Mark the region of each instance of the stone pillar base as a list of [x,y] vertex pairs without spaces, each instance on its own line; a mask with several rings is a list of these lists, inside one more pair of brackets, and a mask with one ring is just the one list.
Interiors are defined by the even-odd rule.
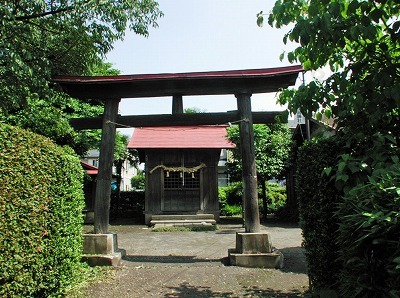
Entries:
[[257,233],[236,233],[236,248],[228,250],[230,265],[236,266],[247,267],[274,268],[283,268],[283,254],[277,250],[273,250],[269,234],[264,232]]
[[106,234],[83,234],[84,241],[83,250],[83,255],[82,260],[86,262],[91,266],[118,266],[122,258],[126,255],[126,250],[118,248],[117,235],[116,233],[110,233]]

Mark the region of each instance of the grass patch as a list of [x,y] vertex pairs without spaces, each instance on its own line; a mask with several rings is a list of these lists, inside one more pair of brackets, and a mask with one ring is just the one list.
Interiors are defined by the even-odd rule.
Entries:
[[115,277],[115,272],[114,268],[105,266],[99,266],[95,267],[83,266],[84,273],[80,276],[83,277],[73,286],[67,289],[65,296],[67,298],[82,298],[87,297],[87,292],[86,294],[87,289],[90,285],[94,285],[111,279]]
[[205,226],[166,226],[155,228],[152,229],[152,232],[183,232],[192,231],[196,232],[205,231],[214,231],[218,229],[216,225],[209,225]]

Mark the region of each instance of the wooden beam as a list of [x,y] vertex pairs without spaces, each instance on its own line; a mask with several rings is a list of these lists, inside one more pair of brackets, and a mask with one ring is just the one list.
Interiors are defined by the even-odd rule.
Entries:
[[240,119],[244,119],[239,124],[241,153],[242,157],[242,168],[243,190],[244,206],[245,228],[245,232],[252,233],[260,232],[260,224],[258,202],[258,192],[256,168],[256,164],[254,144],[254,139],[253,122],[251,108],[251,94],[240,93],[242,94],[236,94],[238,108]]
[[183,109],[183,100],[182,95],[175,95],[173,96],[172,105],[172,114],[182,114],[184,112]]
[[[117,116],[116,121],[116,128],[133,127],[142,127],[165,126],[180,126],[203,125],[210,125],[234,123],[241,120],[241,118],[237,110],[232,112],[218,113],[207,113],[185,114],[173,114],[147,115],[125,116]],[[96,117],[92,118],[79,118],[71,119],[70,123],[74,129],[78,130],[93,129],[98,129],[102,128],[102,117]],[[281,116],[283,112],[252,112],[253,124],[263,124],[274,123],[277,116]],[[281,119],[282,122],[287,122],[287,119]]]
[[301,66],[284,67],[263,69],[208,72],[203,72],[168,74],[153,74],[85,77],[69,76],[62,76],[54,77],[53,81],[61,86],[62,89],[72,97],[83,99],[99,99],[106,100],[114,98],[131,98],[172,96],[178,94],[183,96],[192,95],[215,95],[219,94],[260,93],[276,92],[280,89],[294,85],[299,72],[303,71]]
[[94,224],[94,230],[95,234],[103,234],[108,233],[110,202],[111,190],[112,170],[114,151],[116,131],[116,127],[114,123],[117,117],[118,111],[118,107],[120,99],[105,101],[105,108],[102,123],[102,133],[100,149],[99,164],[96,188],[95,199]]

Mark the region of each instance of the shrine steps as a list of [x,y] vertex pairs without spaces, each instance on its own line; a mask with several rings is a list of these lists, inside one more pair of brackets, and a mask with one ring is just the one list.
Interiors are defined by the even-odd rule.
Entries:
[[149,224],[155,228],[169,226],[208,226],[215,225],[216,221],[213,214],[190,214],[186,215],[153,215]]

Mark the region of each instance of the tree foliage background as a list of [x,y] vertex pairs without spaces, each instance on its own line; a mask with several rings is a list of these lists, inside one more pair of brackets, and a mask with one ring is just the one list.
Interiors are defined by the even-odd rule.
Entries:
[[96,75],[115,74],[114,70],[110,70],[110,65],[102,63],[102,59],[113,47],[113,42],[123,38],[127,28],[147,37],[149,26],[157,26],[156,20],[163,15],[154,0],[138,0],[99,1],[83,0],[61,1],[3,1],[0,7],[0,121],[23,127],[49,137],[60,144],[70,144],[80,155],[89,146],[84,142],[93,141],[90,134],[76,135],[68,123],[69,117],[84,116],[93,116],[103,113],[98,102],[83,103],[68,97],[56,90],[50,81],[53,75]]
[[[337,131],[336,140],[340,141],[341,150],[334,165],[325,169],[323,175],[327,175],[343,195],[335,215],[340,223],[335,235],[337,243],[341,247],[339,259],[342,265],[337,287],[341,297],[396,297],[400,295],[400,248],[393,241],[397,242],[400,236],[398,219],[400,215],[399,154],[400,134],[399,127],[400,95],[400,22],[399,18],[400,0],[370,0],[366,1],[352,0],[317,1],[311,0],[278,0],[268,17],[268,23],[278,28],[290,25],[283,41],[298,43],[296,50],[282,54],[281,59],[287,58],[291,63],[301,63],[306,71],[316,70],[328,66],[332,74],[322,81],[314,80],[295,89],[284,90],[279,97],[279,102],[288,105],[291,112],[301,111],[305,115],[321,119],[323,115],[334,120]],[[262,25],[265,15],[262,11],[258,16],[258,24]],[[317,179],[322,173],[316,173]]]
[[[267,204],[268,206],[266,191],[266,182],[273,178],[282,178],[289,155],[291,144],[290,131],[287,125],[279,123],[265,125],[263,124],[257,124],[253,125],[254,131],[254,141],[257,177],[259,185],[261,186],[262,192],[263,208],[265,215],[268,211]],[[232,158],[229,159],[227,163],[229,173],[232,181],[241,181],[242,177],[240,139],[239,126],[233,126],[227,129],[228,133],[228,137],[237,147],[232,152]]]
[[294,25],[284,37],[284,42],[293,41],[300,45],[286,56],[290,62],[300,62],[306,70],[315,70],[328,65],[333,74],[322,82],[315,80],[296,89],[282,91],[279,99],[280,103],[287,104],[293,113],[300,109],[303,114],[321,119],[323,114],[329,118],[333,118],[339,134],[345,138],[354,155],[371,157],[366,166],[372,171],[377,152],[365,152],[365,146],[372,147],[373,139],[381,135],[386,139],[383,145],[386,152],[393,152],[393,147],[399,147],[400,69],[400,22],[399,18],[400,1],[391,0],[367,1],[346,0],[326,1],[292,0],[294,1],[277,1],[267,20],[270,25],[280,28],[290,24]]

